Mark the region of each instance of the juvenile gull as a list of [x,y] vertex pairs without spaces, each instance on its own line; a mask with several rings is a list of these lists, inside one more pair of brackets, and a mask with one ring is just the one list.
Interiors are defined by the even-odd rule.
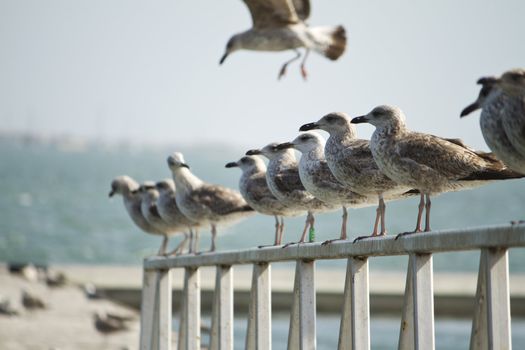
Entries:
[[[328,167],[336,179],[352,191],[364,196],[373,197],[371,201],[378,197],[378,207],[372,236],[386,235],[385,218],[385,200],[398,199],[409,196],[410,187],[401,185],[392,180],[380,171],[372,156],[368,140],[358,139],[354,125],[350,123],[350,119],[345,113],[335,112],[324,116],[316,122],[306,124],[301,127],[299,131],[307,131],[317,129],[324,130],[330,134],[325,146],[324,151]],[[378,224],[381,220],[381,230],[378,234]]]
[[199,224],[189,219],[181,212],[176,203],[176,190],[174,181],[171,179],[165,179],[157,182],[155,186],[159,194],[156,202],[159,215],[165,222],[174,227],[179,231],[186,229],[190,232],[190,241],[189,252],[196,252],[198,245],[198,232]]
[[421,192],[421,196],[415,232],[422,232],[421,224],[423,209],[426,208],[425,231],[430,231],[430,211],[431,205],[430,196],[443,192],[470,188],[484,184],[491,180],[518,178],[523,176],[506,168],[504,164],[491,154],[476,152],[467,147],[457,140],[453,142],[433,135],[409,131],[406,126],[404,113],[398,107],[383,105],[375,108],[366,115],[352,119],[352,123],[361,123],[368,122],[376,127],[371,140],[370,147],[375,160],[381,171],[400,184],[417,189]]
[[[133,222],[142,230],[147,233],[158,235],[164,235],[163,232],[159,230],[148,222],[142,214],[141,207],[142,196],[139,192],[139,184],[130,177],[123,175],[115,178],[111,184],[111,190],[108,197],[118,194],[122,195],[125,208]],[[164,240],[158,254],[164,254],[165,242]]]
[[326,203],[318,199],[306,190],[300,179],[299,170],[299,164],[297,160],[293,149],[280,149],[277,143],[271,143],[260,149],[254,149],[247,152],[246,155],[263,155],[269,159],[266,175],[267,184],[272,194],[289,208],[298,211],[307,210],[307,216],[302,234],[299,243],[304,243],[308,230],[315,233],[315,219],[314,214],[318,212],[324,212],[336,209],[338,207]]
[[307,74],[305,67],[305,62],[311,49],[332,60],[337,60],[344,52],[346,45],[346,36],[345,29],[341,26],[335,26],[309,27],[306,21],[310,14],[310,0],[244,0],[251,14],[253,25],[249,30],[237,34],[231,37],[227,44],[225,52],[220,61],[221,65],[230,53],[243,49],[259,51],[274,51],[293,50],[297,55],[284,63],[279,73],[279,78],[285,75],[287,66],[301,57],[298,48],[304,47],[306,50],[301,65],[301,74],[306,80]]
[[480,123],[480,128],[485,141],[488,146],[500,160],[501,160],[510,168],[521,173],[525,173],[525,156],[518,151],[511,141],[505,129],[503,120],[505,115],[504,110],[505,104],[505,100],[509,99],[497,85],[497,78],[491,77],[485,77],[478,80],[478,84],[483,85],[476,101],[465,108],[461,113],[461,117],[465,117],[474,111],[481,108]]
[[[300,135],[291,142],[282,144],[277,147],[282,148],[294,148],[302,153],[299,164],[299,173],[301,181],[306,189],[316,197],[325,202],[334,205],[342,206],[343,212],[340,240],[347,240],[347,235],[346,225],[347,223],[347,206],[356,208],[370,205],[372,202],[369,197],[360,195],[354,192],[337,180],[331,172],[324,155],[324,151],[325,141],[320,134],[313,132],[308,132]],[[324,241],[325,244],[335,240]]]
[[245,156],[236,162],[231,162],[226,164],[227,168],[238,167],[243,171],[239,181],[239,188],[241,194],[248,204],[250,206],[259,213],[266,215],[274,216],[275,220],[275,238],[274,245],[281,245],[284,228],[284,220],[283,216],[291,216],[298,215],[300,212],[290,209],[275,197],[270,190],[266,178],[267,169],[265,164],[259,156]]
[[496,80],[496,85],[502,89],[507,98],[504,100],[503,117],[503,125],[508,136],[512,144],[520,153],[525,158],[525,69],[513,69],[504,73],[500,78]]
[[[185,225],[181,225],[177,222],[175,225],[164,220],[161,216],[158,209],[157,202],[159,197],[159,193],[154,182],[147,181],[140,186],[139,191],[142,197],[141,206],[141,211],[143,216],[151,225],[159,230],[163,234],[164,238],[161,249],[163,255],[176,255],[182,250],[187,240],[187,234],[183,232],[188,227]],[[165,253],[169,238],[169,237],[177,233],[184,233],[184,240],[172,251],[168,253]]]
[[210,184],[204,182],[193,174],[192,174],[181,153],[177,152],[167,158],[168,165],[172,172],[177,189],[176,194],[176,202],[183,214],[191,220],[204,224],[208,223],[211,227],[212,238],[210,251],[215,251],[216,245],[217,224],[223,223],[242,218],[254,213],[254,210],[249,206],[238,192],[222,186]]

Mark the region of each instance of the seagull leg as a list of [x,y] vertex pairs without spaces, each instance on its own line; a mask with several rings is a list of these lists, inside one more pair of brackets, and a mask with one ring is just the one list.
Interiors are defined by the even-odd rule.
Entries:
[[184,239],[179,243],[175,249],[165,255],[169,256],[173,255],[175,256],[180,254],[184,248],[186,243],[188,240],[188,234],[186,233],[184,233]]
[[191,254],[193,251],[194,237],[194,233],[192,228],[190,226],[189,230],[190,242],[189,240],[188,254]]
[[199,243],[200,235],[198,229],[195,229],[194,242],[193,252],[196,254],[198,253]]
[[282,240],[284,232],[284,217],[281,217],[280,229],[279,240],[278,244],[280,245],[282,244]]
[[279,219],[277,215],[274,215],[275,221],[275,235],[274,244],[272,245],[259,245],[258,248],[262,248],[272,246],[276,246],[280,244],[280,226]]
[[165,255],[166,250],[168,242],[168,238],[167,235],[163,235],[163,240],[161,246],[159,250],[158,255]]
[[286,73],[287,66],[291,63],[297,60],[301,57],[301,53],[296,49],[294,49],[294,51],[296,54],[297,55],[293,58],[285,62],[282,67],[279,73],[278,80],[280,80]]
[[324,241],[321,245],[327,245],[335,241],[343,240],[347,240],[347,223],[348,213],[347,209],[344,205],[343,207],[342,224],[340,238],[332,239]]
[[425,223],[425,232],[427,232],[431,231],[430,224],[430,216],[431,204],[430,195],[428,194],[426,194],[426,199],[425,208],[426,212]]
[[[370,236],[359,236],[355,239],[354,239],[353,243],[356,243],[358,241],[368,238],[374,237],[378,237],[386,235],[385,222],[385,214],[386,208],[382,194],[380,194],[378,198],[379,200],[378,206],[376,210],[376,215],[373,232]],[[381,224],[381,230],[378,234],[378,229],[379,221]]]
[[211,226],[211,243],[210,252],[214,252],[216,249],[216,234],[217,236],[216,226],[217,225],[213,224]]
[[395,239],[396,240],[401,237],[415,233],[422,232],[422,219],[423,209],[425,209],[425,194],[422,192],[420,195],[420,202],[418,206],[418,213],[416,227],[414,231],[412,232],[406,232],[398,234]]
[[309,210],[305,221],[305,225],[300,239],[299,242],[290,242],[284,245],[282,248],[285,248],[291,245],[302,243],[305,241],[307,232],[308,232],[308,228],[313,226],[313,220],[312,222],[313,215]]
[[308,74],[305,67],[305,63],[308,57],[310,51],[311,50],[307,48],[303,57],[303,59],[301,63],[300,70],[301,68],[301,75],[306,82]]

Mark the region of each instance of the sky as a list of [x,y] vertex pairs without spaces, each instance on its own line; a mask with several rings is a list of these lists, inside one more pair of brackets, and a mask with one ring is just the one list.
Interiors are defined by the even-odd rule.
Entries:
[[[444,0],[440,1],[376,0],[312,0],[311,25],[345,25],[348,37],[347,51],[338,61],[332,62],[317,54],[311,54],[307,63],[309,78],[306,83],[300,77],[298,64],[289,66],[287,77],[277,82],[278,71],[282,63],[293,56],[292,52],[267,53],[243,51],[232,54],[221,67],[218,63],[230,36],[251,27],[251,18],[243,2],[238,0],[162,0],[150,1],[128,0],[0,0],[0,130],[27,131],[52,135],[69,134],[111,141],[125,139],[141,142],[182,143],[188,144],[219,143],[254,148],[275,141],[290,141],[297,135],[300,125],[313,121],[332,111],[343,111],[352,116],[364,114],[378,104],[394,104],[404,109],[410,129],[450,137],[460,137],[473,147],[486,149],[479,127],[477,115],[459,120],[459,111],[474,100],[479,90],[475,82],[481,76],[500,74],[507,69],[525,66],[525,0]],[[358,134],[363,138],[369,138],[374,129],[368,125],[358,125]]]

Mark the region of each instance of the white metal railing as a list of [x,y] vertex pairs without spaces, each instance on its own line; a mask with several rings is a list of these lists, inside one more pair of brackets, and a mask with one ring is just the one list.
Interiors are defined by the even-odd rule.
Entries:
[[201,349],[200,281],[199,266],[216,266],[216,281],[213,305],[210,349],[233,349],[233,265],[253,264],[253,272],[245,349],[271,349],[271,263],[296,260],[296,268],[287,349],[316,349],[316,314],[315,261],[321,259],[348,259],[338,349],[370,349],[370,324],[368,270],[368,258],[379,256],[408,255],[409,259],[398,349],[434,349],[433,253],[472,250],[481,250],[477,290],[470,345],[470,349],[511,349],[510,308],[508,261],[508,247],[525,247],[525,225],[520,224],[414,234],[395,240],[393,236],[356,242],[338,242],[323,246],[319,243],[303,244],[286,248],[276,247],[180,256],[171,258],[155,257],[144,260],[144,277],[142,297],[140,349],[171,349],[172,286],[170,268],[185,268],[184,287],[178,345],[179,349]]

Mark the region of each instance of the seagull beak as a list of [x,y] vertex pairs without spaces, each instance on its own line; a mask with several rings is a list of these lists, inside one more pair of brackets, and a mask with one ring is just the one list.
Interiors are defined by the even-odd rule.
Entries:
[[109,193],[108,196],[109,198],[110,196],[110,198],[114,196],[115,192],[116,191],[112,189]]
[[462,118],[466,116],[480,108],[478,101],[475,102],[469,105],[463,109],[460,115],[460,118]]
[[222,65],[228,56],[230,54],[227,52],[225,52],[223,56],[221,58],[219,62],[220,65]]
[[367,123],[368,121],[367,116],[365,115],[357,117],[356,117],[351,120],[351,123],[356,124],[363,123]]
[[303,131],[302,132],[320,128],[320,125],[318,123],[314,122],[306,124],[305,124],[300,127],[299,131]]
[[283,150],[291,148],[295,147],[294,146],[294,144],[290,142],[285,142],[287,143],[283,143],[276,146],[276,149],[279,150]]
[[253,150],[248,150],[245,155],[259,155],[263,153],[258,149],[251,149]]
[[226,164],[225,167],[228,168],[238,167],[238,163],[236,162],[230,162]]
[[190,169],[189,165],[185,164],[186,163],[182,163],[181,162],[180,167],[184,167],[185,168]]
[[498,83],[501,80],[495,77],[481,77],[477,82],[477,84],[482,85],[494,85]]

